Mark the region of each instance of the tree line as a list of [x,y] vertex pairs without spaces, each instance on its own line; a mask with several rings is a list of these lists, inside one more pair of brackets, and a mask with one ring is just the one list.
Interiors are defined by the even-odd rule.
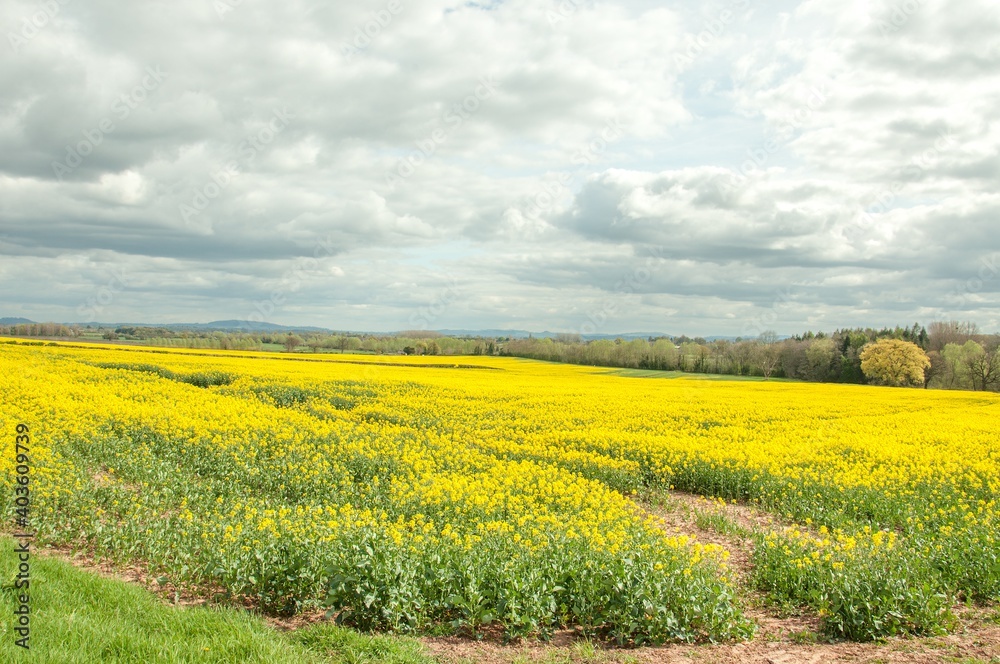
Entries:
[[916,324],[911,327],[838,329],[832,333],[812,332],[781,339],[771,331],[751,339],[715,339],[672,337],[584,341],[577,335],[560,335],[555,338],[535,338],[512,340],[502,346],[501,354],[543,360],[596,366],[774,378],[786,378],[820,382],[863,383],[873,382],[862,368],[862,354],[865,347],[882,339],[895,339],[911,343],[926,354],[927,366],[923,368],[923,387],[983,390],[1000,390],[1000,335],[983,335],[973,323],[937,321],[926,327]]
[[431,331],[406,331],[394,334],[374,334],[294,331],[278,332],[241,332],[214,330],[176,329],[152,326],[129,326],[103,327],[41,323],[26,323],[0,326],[0,336],[42,337],[66,339],[101,339],[109,341],[138,343],[144,345],[182,348],[261,351],[282,349],[288,352],[322,352],[426,355],[497,355],[501,344],[508,338],[488,339],[476,337],[449,337]]
[[924,388],[1000,390],[1000,335],[982,334],[974,323],[936,321],[925,327],[918,324],[909,327],[837,329],[832,333],[810,332],[782,339],[770,330],[754,338],[716,339],[683,336],[647,338],[586,340],[574,334],[522,339],[509,338],[449,337],[436,332],[412,331],[386,335],[326,332],[251,333],[147,327],[87,328],[49,323],[35,323],[0,326],[1,335],[73,338],[91,337],[169,347],[208,348],[227,350],[283,350],[287,352],[434,355],[500,355],[585,365],[626,368],[862,384],[873,382],[863,369],[863,350],[881,339],[895,339],[913,344],[926,355],[926,365],[921,361]]

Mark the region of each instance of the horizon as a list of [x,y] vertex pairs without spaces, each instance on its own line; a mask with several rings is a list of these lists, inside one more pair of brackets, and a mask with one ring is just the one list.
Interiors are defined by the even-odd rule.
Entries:
[[[663,330],[627,330],[581,333],[576,331],[545,328],[533,330],[520,328],[476,328],[468,327],[429,329],[407,329],[367,330],[331,327],[320,325],[299,325],[268,321],[264,324],[280,328],[272,330],[250,327],[245,331],[249,334],[261,334],[299,331],[354,335],[364,335],[368,334],[390,336],[418,332],[451,336],[489,332],[540,335],[571,335],[578,334],[584,339],[624,337],[648,337],[720,339],[754,339],[758,336],[729,335],[713,333],[671,332]],[[249,323],[235,319],[219,319],[202,322],[154,323],[138,320],[80,322],[60,321],[38,321],[29,319],[28,324],[50,324],[86,328],[136,326],[153,328],[162,326],[181,327],[185,326],[200,327],[209,330],[236,330],[235,326],[221,327],[225,323]],[[854,329],[843,326],[836,326],[829,329],[805,329],[789,333],[767,330],[776,334],[780,340],[813,333],[831,334],[841,329]],[[912,327],[912,324],[895,323],[883,325],[861,325],[860,329],[880,330]],[[979,329],[977,333],[985,336],[1000,335],[1000,331]],[[0,324],[11,325],[20,324],[5,322],[19,317],[0,316]],[[928,324],[920,321],[913,322],[926,330]],[[219,327],[210,327],[217,323]]]
[[327,327],[334,320],[362,330],[503,329],[613,335],[612,330],[662,330],[690,336],[741,336],[959,320],[1000,331],[1000,240],[997,235],[1000,128],[994,115],[1000,87],[1000,19],[987,1],[888,3],[782,0],[762,8],[743,0],[708,6],[688,0],[664,6],[647,0],[430,2],[417,6],[381,0],[353,7],[298,0],[268,6],[180,0],[167,13],[131,6],[14,0],[0,8],[8,52],[0,64],[6,82],[0,136],[0,310],[32,320],[143,320],[155,325],[186,323],[192,312],[213,312],[213,318]]

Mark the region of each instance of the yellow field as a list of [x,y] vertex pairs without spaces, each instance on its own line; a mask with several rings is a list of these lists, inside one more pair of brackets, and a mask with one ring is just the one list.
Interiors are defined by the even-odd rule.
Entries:
[[1000,548],[996,498],[1000,488],[1000,396],[988,394],[811,384],[641,379],[610,375],[606,370],[491,357],[297,356],[92,346],[33,346],[0,343],[0,431],[5,432],[0,466],[8,495],[14,478],[14,427],[20,422],[31,428],[32,521],[43,539],[84,544],[121,559],[140,558],[167,573],[253,599],[279,613],[318,603],[339,609],[343,620],[364,628],[418,630],[447,622],[469,631],[497,621],[512,635],[542,634],[567,623],[625,642],[743,638],[750,634],[724,550],[663,533],[627,496],[667,487],[756,503],[801,526],[760,536],[754,583],[776,599],[810,605],[824,614],[830,631],[854,638],[939,630],[948,624],[948,606],[958,595],[986,601],[1000,596]]

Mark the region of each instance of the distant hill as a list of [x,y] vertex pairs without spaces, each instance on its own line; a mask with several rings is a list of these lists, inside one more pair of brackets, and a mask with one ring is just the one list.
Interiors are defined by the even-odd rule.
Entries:
[[[154,323],[132,322],[92,322],[86,324],[95,328],[106,328],[131,327],[160,328],[174,330],[221,331],[268,332],[331,332],[330,329],[311,326],[289,326],[265,322],[250,322],[243,320],[234,319],[215,321],[204,323]],[[74,325],[74,323],[66,323],[66,325]]]
[[[493,329],[467,330],[443,329],[435,331],[446,336],[496,338],[500,337],[519,338],[526,338],[530,336],[536,338],[554,338],[563,333],[546,331],[540,332],[530,332],[525,330]],[[581,335],[583,339],[589,340],[621,338],[627,340],[642,338],[670,336],[663,333],[653,332],[632,332],[628,333],[608,334],[585,334]]]
[[311,326],[289,326],[265,322],[254,322],[236,319],[214,321],[207,323],[179,324],[167,324],[158,326],[170,329],[188,329],[234,331],[274,332],[291,331],[332,332],[326,328]]
[[672,335],[660,332],[626,332],[628,333],[610,334],[598,334],[582,335],[583,339],[590,340],[608,339],[611,340],[619,338],[624,340],[643,339],[665,337],[672,337]]
[[[182,330],[271,333],[292,332],[307,332],[328,333],[340,331],[316,326],[306,326],[284,325],[266,322],[255,322],[238,319],[229,319],[200,323],[171,323],[167,324],[126,322],[91,322],[86,325],[96,328],[140,327]],[[535,332],[517,329],[442,329],[433,331],[445,336],[479,338],[502,338],[525,339],[529,337],[540,338],[555,338],[565,332],[553,332],[549,331]],[[581,335],[584,340],[615,339],[631,340],[672,336],[659,332],[628,332],[612,334],[585,334]],[[36,322],[25,318],[7,317],[0,319],[0,325],[30,324]],[[398,332],[373,332],[352,331],[348,334],[366,334],[387,335],[398,334]],[[716,339],[735,339],[735,337],[707,337],[710,341]],[[76,323],[62,323],[69,326],[82,324]]]
[[434,331],[445,336],[460,337],[472,337],[495,338],[499,337],[522,338],[527,338],[529,335],[537,337],[554,337],[555,333],[532,333],[522,330],[485,329],[475,330],[449,329],[442,329]]

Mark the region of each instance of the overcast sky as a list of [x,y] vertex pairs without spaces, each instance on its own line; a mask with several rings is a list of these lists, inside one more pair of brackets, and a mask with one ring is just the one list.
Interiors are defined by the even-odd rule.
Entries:
[[631,331],[733,335],[960,319],[1000,331],[1000,11],[993,0],[877,0],[672,2],[564,0],[365,0],[348,4],[301,0],[4,1],[0,15],[0,315],[59,321],[203,322],[233,318],[358,330],[509,328],[608,333]]

